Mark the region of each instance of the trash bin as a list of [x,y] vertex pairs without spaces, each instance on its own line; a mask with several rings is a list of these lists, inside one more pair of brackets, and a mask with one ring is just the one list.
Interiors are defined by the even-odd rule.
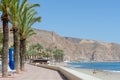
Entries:
[[9,66],[13,71],[14,69],[14,50],[15,49],[11,48],[9,50]]

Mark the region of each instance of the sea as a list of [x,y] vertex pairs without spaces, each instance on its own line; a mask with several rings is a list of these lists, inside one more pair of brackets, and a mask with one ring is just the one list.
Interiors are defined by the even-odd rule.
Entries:
[[68,62],[67,64],[69,65],[67,67],[77,68],[90,69],[99,70],[111,72],[120,72],[120,62]]

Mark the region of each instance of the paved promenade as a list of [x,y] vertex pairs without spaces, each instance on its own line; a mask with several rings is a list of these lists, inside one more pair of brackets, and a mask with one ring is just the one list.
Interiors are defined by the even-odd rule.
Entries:
[[0,80],[64,80],[58,72],[53,70],[43,68],[31,65],[27,64],[25,65],[26,67],[26,71],[24,72],[20,72],[19,74],[15,74],[10,77],[12,78],[0,78]]

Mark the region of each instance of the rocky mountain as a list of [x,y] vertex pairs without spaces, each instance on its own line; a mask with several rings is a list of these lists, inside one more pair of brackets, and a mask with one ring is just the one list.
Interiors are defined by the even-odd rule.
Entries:
[[37,34],[33,35],[30,39],[29,37],[29,42],[30,44],[39,43],[43,45],[43,46],[47,48],[51,48],[54,49],[56,47],[61,49],[64,50],[65,58],[65,59],[69,60],[82,61],[80,60],[85,61],[119,61],[120,59],[120,45],[118,44],[112,43],[108,43],[97,41],[91,40],[87,40],[75,38],[66,37],[62,37],[54,32],[46,31],[42,30],[34,29],[36,33]]
[[[112,43],[108,43],[96,41],[90,40],[85,40],[73,38],[65,38],[68,40],[72,42],[77,44],[77,47],[80,47],[78,48],[79,50],[78,51],[82,54],[81,57],[82,58],[84,59],[82,60],[87,60],[90,61],[88,60],[94,61],[92,60],[97,61],[119,61],[120,59],[120,52],[119,48],[120,50],[120,45],[118,44]],[[75,41],[76,40],[78,41]]]
[[[111,43],[107,43],[98,41],[90,40],[81,39],[68,37],[63,37],[59,35],[54,32],[42,30],[34,29],[34,30],[36,34],[32,36],[28,39],[28,45],[32,45],[33,44],[38,43],[42,44],[45,48],[48,48],[55,49],[56,47],[63,50],[65,55],[65,59],[67,60],[78,61],[120,61],[120,44]],[[12,41],[13,37],[11,33],[10,32],[10,37],[9,41],[10,40],[9,44],[12,45]]]

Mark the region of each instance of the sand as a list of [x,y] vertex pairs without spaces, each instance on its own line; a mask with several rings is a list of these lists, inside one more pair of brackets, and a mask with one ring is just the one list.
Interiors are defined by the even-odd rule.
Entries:
[[76,68],[72,68],[72,69],[77,71],[80,72],[93,76],[94,76],[103,80],[120,80],[120,72],[111,72],[103,71],[95,70],[95,73],[94,70],[88,69],[82,69],[78,68],[80,69]]
[[[87,69],[77,68],[70,68],[72,69],[79,72],[84,73],[88,75],[93,76],[100,79],[105,80],[120,80],[120,72],[109,72],[105,71],[95,70],[95,71],[91,69]],[[67,64],[65,63],[61,63],[56,65],[63,66],[67,66]]]

